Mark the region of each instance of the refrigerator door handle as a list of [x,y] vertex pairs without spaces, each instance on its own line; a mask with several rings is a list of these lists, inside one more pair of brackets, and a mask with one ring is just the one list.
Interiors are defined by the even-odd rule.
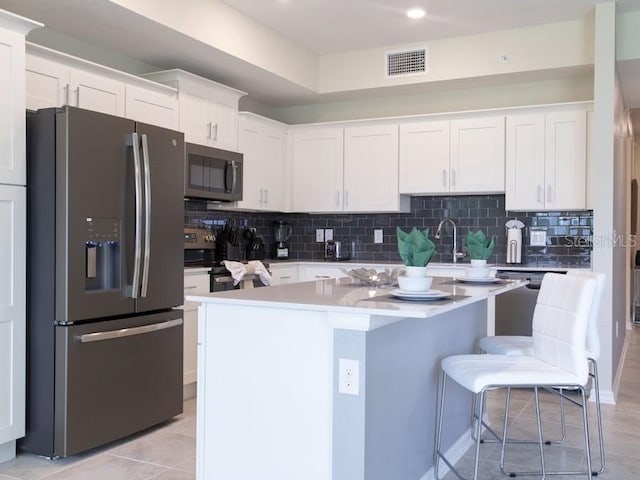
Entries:
[[141,297],[147,297],[150,256],[150,250],[151,244],[150,240],[151,230],[151,189],[150,168],[148,143],[146,134],[141,134],[142,144],[143,159],[144,169],[144,180],[145,202],[145,231],[144,250],[143,261],[142,278]]
[[101,332],[97,332],[79,335],[75,336],[75,340],[80,343],[88,343],[108,340],[144,334],[162,330],[182,325],[184,319],[174,319],[169,321],[141,326]]
[[133,151],[135,186],[135,226],[134,249],[134,260],[133,275],[130,298],[138,298],[140,289],[140,270],[142,247],[141,241],[142,225],[142,182],[140,156],[138,134],[134,131],[131,135],[131,142]]

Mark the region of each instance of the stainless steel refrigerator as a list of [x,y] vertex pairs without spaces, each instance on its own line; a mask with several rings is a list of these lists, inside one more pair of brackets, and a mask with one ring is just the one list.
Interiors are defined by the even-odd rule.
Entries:
[[160,423],[182,412],[182,375],[183,339],[182,310],[172,308],[183,304],[183,205],[184,139],[182,133],[73,107],[44,109],[27,116],[28,150],[28,273],[27,434],[21,445],[28,451],[49,457],[66,457],[101,445]]

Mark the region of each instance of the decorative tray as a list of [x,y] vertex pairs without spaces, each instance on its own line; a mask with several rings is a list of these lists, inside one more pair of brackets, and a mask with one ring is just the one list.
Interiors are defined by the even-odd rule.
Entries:
[[405,272],[404,268],[397,267],[392,269],[385,269],[380,272],[374,269],[360,268],[349,270],[342,268],[341,271],[361,284],[371,286],[398,286],[397,277]]

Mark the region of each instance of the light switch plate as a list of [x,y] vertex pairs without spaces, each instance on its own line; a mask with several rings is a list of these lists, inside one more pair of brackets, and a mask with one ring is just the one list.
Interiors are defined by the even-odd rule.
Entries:
[[328,241],[333,240],[333,229],[324,229],[324,237],[325,241]]
[[377,244],[382,244],[383,242],[383,229],[375,229],[374,232],[374,243]]
[[546,229],[542,229],[538,230],[530,229],[530,246],[546,246],[546,238],[547,234]]
[[316,242],[324,242],[325,240],[325,238],[324,229],[316,229]]

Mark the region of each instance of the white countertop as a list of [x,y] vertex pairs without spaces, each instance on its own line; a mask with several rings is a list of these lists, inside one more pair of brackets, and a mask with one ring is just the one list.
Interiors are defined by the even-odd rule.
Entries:
[[527,281],[508,281],[492,284],[476,284],[462,283],[446,277],[435,277],[431,288],[443,291],[455,296],[451,301],[443,302],[417,301],[404,301],[388,297],[389,292],[396,287],[379,288],[363,286],[348,278],[322,280],[259,288],[235,290],[198,295],[187,295],[187,300],[212,304],[221,304],[243,306],[323,311],[338,313],[356,313],[372,315],[399,317],[426,318],[524,286]]

